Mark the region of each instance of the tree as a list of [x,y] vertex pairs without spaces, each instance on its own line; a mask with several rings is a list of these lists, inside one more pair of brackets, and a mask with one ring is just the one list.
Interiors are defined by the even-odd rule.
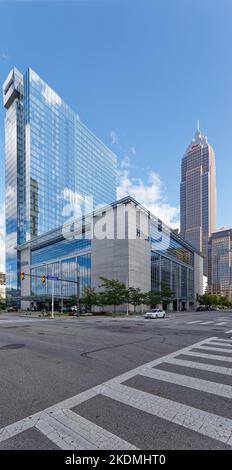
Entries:
[[116,311],[116,306],[122,304],[127,301],[128,295],[127,290],[125,284],[115,279],[108,279],[104,277],[100,277],[102,283],[100,286],[100,288],[104,287],[104,291],[99,293],[99,303],[102,305],[113,305],[114,307],[114,314]]
[[156,307],[156,305],[161,303],[162,300],[161,293],[160,291],[148,291],[144,296],[144,303],[151,306],[152,307]]
[[166,302],[168,303],[172,301],[174,297],[174,292],[169,289],[165,284],[162,284],[161,289],[161,300],[162,302]]
[[69,307],[76,306],[78,304],[79,300],[77,296],[74,295],[72,296],[68,299],[67,304]]
[[218,295],[210,294],[203,294],[203,295],[199,297],[199,301],[201,305],[212,306],[212,305],[216,305],[220,303],[220,297]]
[[92,307],[94,305],[98,305],[99,303],[99,297],[98,293],[96,293],[94,288],[92,288],[89,286],[85,286],[84,289],[84,293],[82,298],[82,302],[84,305],[88,305]]
[[5,310],[6,306],[6,302],[5,299],[3,299],[0,295],[0,310]]
[[141,305],[144,301],[144,294],[141,290],[140,288],[129,287],[128,292],[128,302],[134,306],[134,312],[136,312],[136,307],[137,305]]

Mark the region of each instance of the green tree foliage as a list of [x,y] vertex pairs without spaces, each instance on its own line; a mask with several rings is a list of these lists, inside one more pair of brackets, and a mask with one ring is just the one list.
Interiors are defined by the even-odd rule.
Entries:
[[175,296],[174,292],[169,289],[165,284],[162,284],[161,287],[161,300],[162,302],[166,302],[168,303],[172,301],[173,300]]
[[67,302],[67,306],[70,307],[78,305],[79,299],[77,296],[73,296],[69,298]]
[[116,311],[116,306],[124,303],[127,301],[128,295],[127,290],[125,284],[115,279],[108,279],[104,277],[100,277],[102,283],[99,288],[104,288],[104,291],[99,293],[99,303],[102,305],[113,305],[114,309],[114,314]]
[[225,297],[225,296],[213,294],[208,294],[206,293],[199,297],[199,299],[198,299],[201,305],[210,306],[224,306],[229,307],[232,305],[232,301]]
[[144,303],[152,307],[157,307],[155,306],[159,304],[163,301],[162,300],[161,292],[149,291],[144,296]]
[[6,308],[6,304],[5,299],[3,299],[0,295],[0,310],[5,310]]
[[98,293],[96,293],[95,289],[90,287],[91,286],[85,286],[84,289],[84,293],[82,297],[82,303],[85,305],[93,306],[95,305],[99,305],[99,297]]
[[145,300],[145,296],[143,292],[142,292],[140,288],[129,287],[128,291],[127,289],[128,302],[134,306],[134,312],[136,312],[136,306],[141,305]]

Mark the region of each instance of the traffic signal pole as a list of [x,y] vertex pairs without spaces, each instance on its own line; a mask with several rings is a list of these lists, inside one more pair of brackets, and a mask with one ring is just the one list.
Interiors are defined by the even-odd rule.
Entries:
[[50,280],[52,283],[52,306],[51,317],[54,318],[54,281],[58,281],[72,283],[77,284],[77,288],[78,292],[77,296],[79,297],[80,291],[79,292],[80,287],[79,282],[79,278],[77,281],[59,278],[58,276],[51,275],[53,276],[47,275],[35,275],[23,272],[20,273],[21,279],[22,281],[26,279],[24,278],[27,276],[33,278],[40,278],[43,284],[46,283],[47,280]]
[[51,317],[54,318],[54,278],[52,281],[52,308]]

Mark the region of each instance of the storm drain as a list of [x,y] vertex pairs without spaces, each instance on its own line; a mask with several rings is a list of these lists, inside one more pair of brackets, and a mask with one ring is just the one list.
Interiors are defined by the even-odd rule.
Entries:
[[0,350],[10,350],[22,348],[26,345],[22,344],[7,344],[7,345],[0,347]]

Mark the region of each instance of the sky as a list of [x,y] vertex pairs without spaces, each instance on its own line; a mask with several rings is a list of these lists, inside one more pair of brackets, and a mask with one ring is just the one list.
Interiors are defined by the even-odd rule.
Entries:
[[[198,118],[200,122],[200,130],[206,135],[215,152],[217,177],[217,226],[232,227],[232,213],[231,209],[232,189],[231,179],[232,171],[232,56],[231,52],[232,36],[232,0],[97,0],[5,1],[0,0],[0,80],[1,84],[14,64],[22,73],[30,66],[78,113],[83,123],[118,155],[118,198],[129,193],[172,226],[177,226],[179,219],[179,191],[181,159],[196,130]],[[3,266],[4,238],[4,110],[1,104],[0,109],[0,271]]]

